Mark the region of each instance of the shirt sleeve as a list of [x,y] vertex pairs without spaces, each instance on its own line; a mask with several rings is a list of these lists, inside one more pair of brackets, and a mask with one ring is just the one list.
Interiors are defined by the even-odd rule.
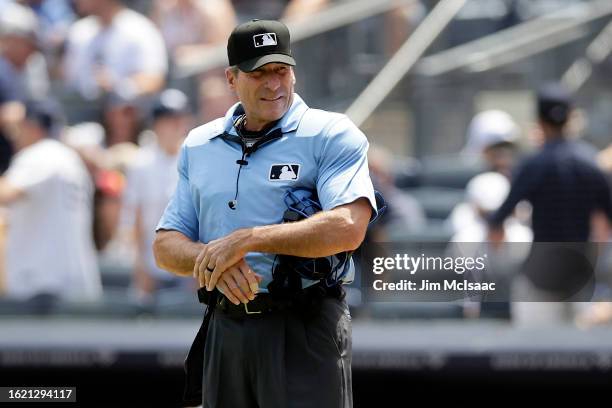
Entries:
[[39,191],[39,187],[44,185],[44,183],[53,175],[34,157],[28,157],[22,156],[15,159],[5,174],[7,182],[12,186],[21,190],[30,195],[35,194]]
[[167,61],[168,59],[164,41],[160,33],[152,23],[143,27],[143,34],[138,37],[137,44],[134,45],[134,68],[136,72],[142,72],[165,75],[167,73],[168,65]]
[[540,182],[544,165],[541,164],[537,165],[536,159],[531,159],[526,161],[523,165],[519,167],[512,181],[511,187],[507,197],[499,209],[492,214],[488,220],[490,226],[496,227],[501,226],[506,218],[513,212],[516,205],[523,200],[529,200],[533,191]]
[[349,119],[345,117],[332,126],[324,137],[323,146],[319,163],[319,172],[317,180],[317,190],[320,202],[324,210],[329,210],[338,206],[351,203],[362,197],[367,198],[372,208],[372,219],[377,214],[377,210],[372,183],[370,178],[367,158],[368,142],[365,136]]
[[199,239],[198,228],[199,223],[197,214],[192,197],[189,180],[187,147],[183,146],[178,161],[178,172],[179,176],[176,188],[156,228],[156,231],[163,230],[174,230],[180,232],[195,242]]

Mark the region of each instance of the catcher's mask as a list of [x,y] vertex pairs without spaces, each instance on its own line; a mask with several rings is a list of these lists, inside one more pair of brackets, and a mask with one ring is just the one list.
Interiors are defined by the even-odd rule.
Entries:
[[[349,273],[352,262],[351,258],[353,251],[346,251],[334,255],[317,258],[309,258],[281,255],[277,257],[276,264],[273,270],[274,280],[283,279],[280,275],[293,271],[297,273],[301,278],[320,281],[329,287],[336,285]],[[316,192],[305,189],[298,189],[284,193],[284,201],[287,208],[283,216],[283,222],[294,222],[308,218],[322,210]],[[370,223],[374,222],[387,207],[381,194],[376,192],[376,201],[379,209],[377,215]]]

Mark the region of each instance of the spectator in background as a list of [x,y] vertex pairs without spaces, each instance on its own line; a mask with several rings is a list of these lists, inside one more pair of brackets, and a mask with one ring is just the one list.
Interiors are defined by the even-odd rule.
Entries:
[[426,225],[426,218],[424,210],[418,201],[409,194],[396,187],[392,167],[393,159],[390,152],[379,146],[370,146],[368,153],[368,163],[373,184],[377,191],[381,192],[387,203],[387,207],[380,220],[369,229],[365,241],[385,242],[390,240],[389,233],[393,232],[406,233],[414,233],[423,229]]
[[24,116],[24,101],[31,99],[44,99],[47,95],[49,87],[46,66],[44,59],[37,51],[37,35],[38,23],[36,17],[32,11],[18,4],[11,3],[3,6],[0,15],[0,173],[7,169],[12,155],[12,149],[7,134],[15,129]]
[[133,250],[127,230],[120,227],[120,219],[122,200],[125,188],[127,169],[135,159],[139,149],[137,145],[130,143],[121,143],[104,150],[102,156],[102,166],[95,171],[94,176],[96,190],[94,201],[95,214],[94,223],[94,234],[100,259],[112,263],[119,258],[123,258],[117,264],[129,263],[129,258],[133,257]]
[[65,74],[67,85],[71,88],[77,90],[83,98],[91,100],[100,98],[113,93],[123,100],[132,101],[154,94],[162,89],[167,71],[167,56],[161,35],[152,22],[144,16],[124,6],[120,0],[74,0],[79,15],[86,16],[72,26],[68,35],[65,63]]
[[[508,113],[498,110],[488,110],[476,114],[469,125],[467,133],[467,141],[462,153],[469,158],[482,161],[487,172],[492,171],[509,178],[515,161],[516,151],[516,144],[519,138],[519,127]],[[450,214],[447,223],[455,234],[460,233],[466,228],[471,228],[481,222],[481,215],[477,213],[473,204],[468,201],[457,205]],[[504,188],[498,184],[497,189]]]
[[62,298],[77,300],[96,300],[101,296],[102,290],[92,237],[92,204],[93,186],[84,164],[75,152],[57,141],[48,137],[57,131],[57,117],[53,109],[40,103],[26,104],[25,119],[20,125],[18,132],[10,134],[17,152],[7,172],[0,180],[0,203],[8,206],[8,230],[6,254],[6,288],[8,297],[40,303],[50,307],[55,299]]
[[487,257],[487,271],[472,270],[465,276],[474,281],[489,281],[496,282],[497,289],[496,294],[499,298],[493,303],[482,304],[474,298],[464,303],[464,313],[466,317],[479,317],[481,313],[508,316],[509,312],[510,288],[515,273],[528,254],[533,235],[530,229],[522,224],[513,216],[506,219],[503,226],[504,230],[504,243],[515,243],[511,245],[494,247],[487,242],[488,232],[487,218],[499,208],[507,196],[510,189],[510,183],[506,177],[496,172],[488,172],[479,175],[470,180],[466,188],[466,205],[470,206],[472,213],[472,218],[465,221],[463,227],[452,237],[448,252],[455,257]]
[[464,154],[480,157],[483,161],[488,171],[494,171],[503,174],[509,178],[514,164],[516,149],[516,144],[519,138],[519,127],[508,113],[500,110],[488,110],[478,113],[472,120],[468,128],[466,145],[463,151]]
[[399,50],[399,49],[420,23],[426,15],[426,9],[421,0],[408,3],[389,11],[384,17],[384,21],[386,32],[385,44],[386,48],[386,53],[389,57]]
[[290,0],[283,12],[282,18],[285,22],[290,23],[301,20],[319,12],[327,7],[331,1],[327,0]]
[[[188,65],[193,61],[207,58],[207,53],[219,46],[224,44],[231,31],[237,22],[234,10],[229,0],[156,0],[154,4],[151,17],[159,28],[164,39],[170,55],[171,66],[181,66]],[[198,94],[201,116],[204,121],[208,121],[223,115],[228,108],[237,101],[226,85],[225,75],[222,67],[205,72],[198,76]]]
[[236,22],[234,10],[229,0],[155,0],[151,15],[152,19],[160,29],[172,61],[178,61],[189,56],[225,43],[226,39]]
[[143,119],[144,113],[135,99],[129,100],[121,98],[118,94],[114,94],[107,98],[103,113],[103,125],[105,129],[105,147],[111,147],[119,144],[126,143],[137,144],[139,135],[143,127]]
[[109,264],[113,266],[130,267],[134,256],[132,233],[120,229],[120,219],[122,200],[126,182],[125,173],[138,153],[139,147],[133,143],[119,143],[107,148],[105,144],[106,135],[102,125],[95,122],[88,122],[78,124],[68,128],[63,132],[61,140],[77,152],[83,161],[95,185],[94,204],[93,234],[99,262],[102,268]]
[[181,91],[170,89],[161,93],[158,100],[154,105],[152,114],[153,118],[152,130],[154,139],[151,143],[142,148],[128,172],[127,184],[123,201],[124,220],[133,222],[136,237],[137,253],[134,268],[133,282],[140,299],[146,299],[154,295],[157,290],[179,286],[184,280],[157,267],[152,250],[152,245],[155,238],[155,228],[169,201],[178,179],[176,169],[180,147],[190,127],[187,96]]
[[291,22],[304,18],[319,11],[328,5],[329,0],[231,0],[234,6],[238,15],[240,22],[244,22],[253,18],[264,19],[280,19]]
[[[486,242],[488,235],[488,225],[487,220],[490,215],[501,206],[507,196],[510,189],[510,184],[507,178],[496,172],[487,172],[474,177],[468,183],[466,190],[466,202],[471,208],[471,212],[472,216],[459,231],[455,234],[451,240],[453,242],[465,242],[475,243]],[[530,229],[523,225],[515,217],[508,217],[504,222],[503,226],[504,230],[505,242],[531,242],[534,237]]]
[[37,16],[40,24],[39,35],[39,39],[41,43],[41,47],[45,55],[53,77],[59,75],[59,66],[67,35],[70,27],[76,19],[70,0],[22,0],[21,3],[31,8]]
[[99,251],[99,260],[103,265],[108,264],[125,266],[131,263],[134,254],[131,237],[125,237],[129,234],[120,229],[120,218],[122,197],[125,186],[125,174],[139,151],[138,145],[132,142],[115,143],[111,146],[107,146],[106,142],[108,138],[104,127],[96,122],[85,122],[70,127],[63,132],[61,140],[76,151],[84,162],[90,175],[95,182],[94,207],[94,226],[93,230],[96,247]]
[[586,242],[590,236],[591,217],[600,210],[612,218],[612,202],[609,188],[605,176],[596,165],[590,152],[577,142],[566,138],[566,126],[573,107],[572,95],[559,84],[551,84],[538,91],[538,116],[545,142],[540,152],[527,160],[519,167],[513,180],[510,193],[503,205],[490,219],[490,225],[493,233],[499,233],[498,228],[520,200],[529,200],[533,207],[532,222],[535,242]]
[[[509,195],[500,208],[489,219],[489,239],[496,244],[505,237],[501,226],[519,201],[528,200],[533,207],[532,224],[534,242],[528,259],[523,269],[523,274],[517,282],[517,300],[531,300],[532,302],[517,302],[513,312],[519,321],[531,324],[552,323],[569,320],[572,313],[568,303],[556,303],[581,293],[592,292],[593,276],[593,246],[586,244],[591,236],[591,225],[594,214],[604,214],[608,222],[612,217],[612,200],[609,186],[604,174],[596,167],[592,154],[579,143],[567,138],[567,127],[573,106],[572,95],[559,84],[552,84],[539,89],[537,102],[539,123],[545,142],[540,151],[521,165],[516,172]],[[548,301],[552,303],[533,303],[533,301]]]

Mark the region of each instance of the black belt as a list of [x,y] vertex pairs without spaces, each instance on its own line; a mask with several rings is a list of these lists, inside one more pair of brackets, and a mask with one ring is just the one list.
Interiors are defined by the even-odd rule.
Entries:
[[273,296],[268,293],[262,293],[257,295],[255,299],[245,304],[242,303],[235,305],[224,296],[217,296],[215,310],[219,311],[230,317],[236,318],[257,317],[271,312],[280,311],[291,309],[308,313],[314,313],[318,304],[325,298],[330,298],[343,299],[345,294],[340,284],[330,287],[321,284],[317,284],[295,293],[286,293],[281,296],[277,295]]
[[269,294],[262,293],[256,296],[254,300],[236,305],[231,302],[226,296],[219,296],[216,307],[216,310],[221,312],[231,317],[256,317],[254,316],[276,311],[285,310],[291,306],[290,302],[273,299]]

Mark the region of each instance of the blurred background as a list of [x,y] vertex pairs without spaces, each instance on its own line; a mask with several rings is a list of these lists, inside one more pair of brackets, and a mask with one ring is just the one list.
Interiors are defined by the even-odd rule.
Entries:
[[[573,93],[575,104],[567,126],[568,136],[580,142],[608,177],[612,174],[612,2],[605,0],[0,0],[0,293],[0,385],[78,386],[77,397],[84,406],[180,406],[183,382],[182,363],[204,312],[195,295],[195,281],[170,275],[156,268],[151,248],[154,229],[176,182],[176,155],[188,129],[222,115],[236,100],[225,85],[226,39],[235,25],[252,18],[280,18],[290,26],[296,61],[297,91],[310,106],[347,113],[368,136],[370,169],[374,183],[388,200],[389,210],[382,221],[369,231],[366,244],[387,242],[406,249],[426,243],[439,254],[452,253],[460,242],[488,244],[484,217],[499,207],[506,197],[516,164],[543,144],[537,123],[535,89],[554,80]],[[508,393],[528,388],[558,394],[601,391],[612,382],[612,315],[607,224],[594,218],[591,239],[602,246],[596,269],[601,277],[589,302],[572,303],[480,302],[367,302],[359,275],[347,292],[353,316],[353,362],[355,407],[376,406],[395,397],[411,404],[415,395],[427,395],[432,402],[445,395],[429,395],[432,391],[455,390],[458,401],[470,401],[481,387]],[[530,206],[521,203],[505,225],[507,242],[530,243]],[[508,262],[519,262],[526,255],[519,250]]]

